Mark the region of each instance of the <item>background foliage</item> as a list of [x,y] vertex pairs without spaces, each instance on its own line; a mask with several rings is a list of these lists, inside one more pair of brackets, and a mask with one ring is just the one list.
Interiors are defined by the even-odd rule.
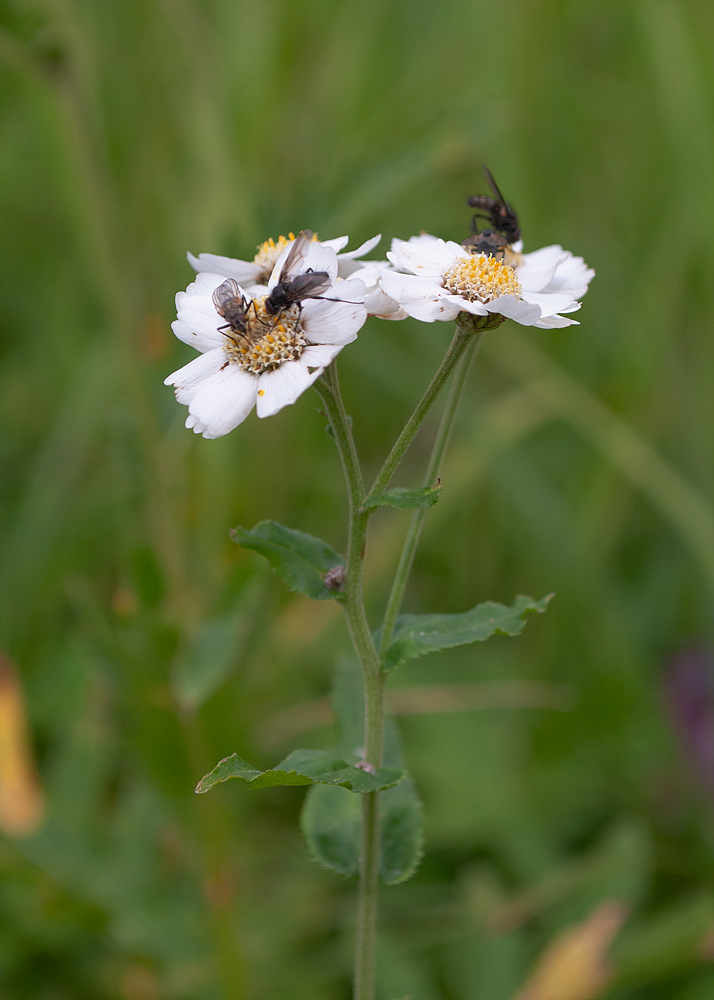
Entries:
[[[288,594],[259,558],[229,542],[228,528],[270,517],[343,546],[344,495],[336,454],[313,397],[213,443],[194,438],[163,379],[192,353],[172,338],[173,293],[191,280],[185,250],[249,257],[262,239],[309,225],[325,237],[407,236],[422,229],[459,240],[468,233],[467,195],[484,188],[479,166],[486,161],[519,211],[528,249],[560,241],[598,269],[576,329],[548,332],[505,327],[487,337],[460,415],[440,501],[430,517],[405,610],[451,612],[525,593],[558,596],[523,635],[412,662],[391,678],[406,754],[426,807],[428,855],[414,879],[384,892],[380,998],[424,1000],[700,1000],[711,995],[714,948],[712,682],[705,646],[714,569],[711,530],[712,428],[704,402],[711,377],[712,85],[710,0],[130,0],[5,0],[1,10],[3,157],[0,168],[3,349],[4,596],[2,710],[4,721],[1,974],[6,996],[26,1000],[274,1000],[275,996],[331,1000],[348,997],[354,886],[311,863],[297,827],[301,789],[250,791],[234,782],[196,798],[195,780],[230,752],[268,768],[300,744],[331,746],[327,695],[334,663],[348,645],[338,606]],[[445,325],[371,321],[339,362],[365,464],[375,470],[436,365],[451,333]],[[372,521],[367,570],[376,619],[409,515],[385,508]],[[422,432],[395,485],[418,486],[434,424]]]

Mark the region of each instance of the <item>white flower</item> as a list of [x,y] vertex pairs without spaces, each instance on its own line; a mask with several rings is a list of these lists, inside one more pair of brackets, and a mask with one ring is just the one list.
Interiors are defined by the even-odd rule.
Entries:
[[[276,310],[265,295],[251,297],[233,280],[220,273],[201,272],[187,290],[176,295],[178,319],[171,325],[176,337],[200,351],[201,355],[170,375],[164,382],[174,386],[177,400],[189,408],[186,426],[208,438],[219,438],[240,424],[256,405],[258,418],[270,416],[297,400],[346,344],[354,341],[367,316],[364,282],[355,278],[336,283],[338,265],[335,250],[319,243],[306,241],[304,252],[285,275],[281,273],[293,244],[286,245],[275,264],[267,286],[270,293],[283,280],[310,273],[327,273],[319,297],[309,298]],[[230,309],[216,307],[228,298],[232,304]]]
[[582,260],[559,246],[550,246],[528,254],[522,254],[520,241],[508,250],[505,261],[482,254],[471,254],[462,245],[424,234],[408,241],[394,240],[388,257],[397,270],[383,270],[379,279],[382,289],[410,315],[423,321],[452,320],[463,310],[479,316],[497,312],[522,324],[544,328],[563,327],[577,322],[566,315],[580,309],[577,299],[584,294],[594,273]]
[[[253,260],[247,261],[202,252],[196,257],[190,253],[186,254],[189,262],[197,272],[208,272],[234,278],[252,295],[258,295],[264,292],[266,284],[278,259],[288,244],[295,240],[294,234],[290,233],[287,238],[281,235],[277,241],[271,238],[260,245]],[[380,234],[368,240],[352,251],[340,252],[350,238],[346,236],[320,242],[323,246],[333,249],[337,255],[339,278],[347,278],[354,271],[355,266],[352,262],[364,256],[378,244],[381,238]]]

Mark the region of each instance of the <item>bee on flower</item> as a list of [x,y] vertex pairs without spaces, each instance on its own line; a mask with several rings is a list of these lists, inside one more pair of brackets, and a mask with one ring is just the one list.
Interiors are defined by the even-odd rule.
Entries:
[[178,318],[171,326],[177,338],[201,351],[200,356],[170,375],[164,382],[174,387],[177,400],[188,407],[187,427],[207,438],[218,438],[238,426],[255,407],[259,418],[270,416],[297,400],[346,344],[353,342],[367,317],[364,282],[355,277],[337,282],[338,264],[336,250],[315,240],[310,230],[304,230],[296,239],[285,242],[275,261],[264,293],[255,294],[255,286],[243,288],[235,277],[201,270],[193,283],[176,297]]

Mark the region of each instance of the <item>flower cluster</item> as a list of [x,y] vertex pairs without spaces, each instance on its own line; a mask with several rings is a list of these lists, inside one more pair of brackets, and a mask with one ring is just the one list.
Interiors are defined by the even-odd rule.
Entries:
[[495,313],[524,325],[545,328],[568,327],[595,272],[580,259],[556,244],[525,254],[520,240],[510,243],[500,235],[491,238],[496,252],[480,252],[478,238],[455,243],[423,233],[406,241],[394,239],[386,260],[362,260],[382,238],[377,235],[352,251],[343,251],[349,237],[320,241],[308,230],[262,243],[252,262],[204,253],[187,258],[197,272],[196,280],[176,296],[177,320],[171,325],[178,339],[200,351],[200,355],[164,380],[174,387],[177,400],[188,407],[186,426],[207,438],[223,436],[243,421],[255,406],[258,417],[270,416],[297,400],[347,344],[355,340],[368,315],[395,320],[410,316],[422,321],[453,320],[463,311],[480,317]]

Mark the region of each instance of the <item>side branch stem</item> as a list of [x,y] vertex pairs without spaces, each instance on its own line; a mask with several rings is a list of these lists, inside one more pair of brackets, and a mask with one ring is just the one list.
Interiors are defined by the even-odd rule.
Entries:
[[438,369],[394,445],[369,492],[374,495],[383,492],[439,394],[458,363],[472,338],[476,328],[472,322],[476,317],[468,317],[464,323],[459,320],[467,314],[461,313],[457,319],[454,337]]
[[[438,477],[445,452],[448,446],[462,392],[480,344],[482,333],[477,333],[470,341],[453,378],[424,479],[424,486],[433,486]],[[428,509],[422,508],[413,513],[387,604],[381,631],[380,660],[383,660],[391,643],[395,625],[401,606]]]

